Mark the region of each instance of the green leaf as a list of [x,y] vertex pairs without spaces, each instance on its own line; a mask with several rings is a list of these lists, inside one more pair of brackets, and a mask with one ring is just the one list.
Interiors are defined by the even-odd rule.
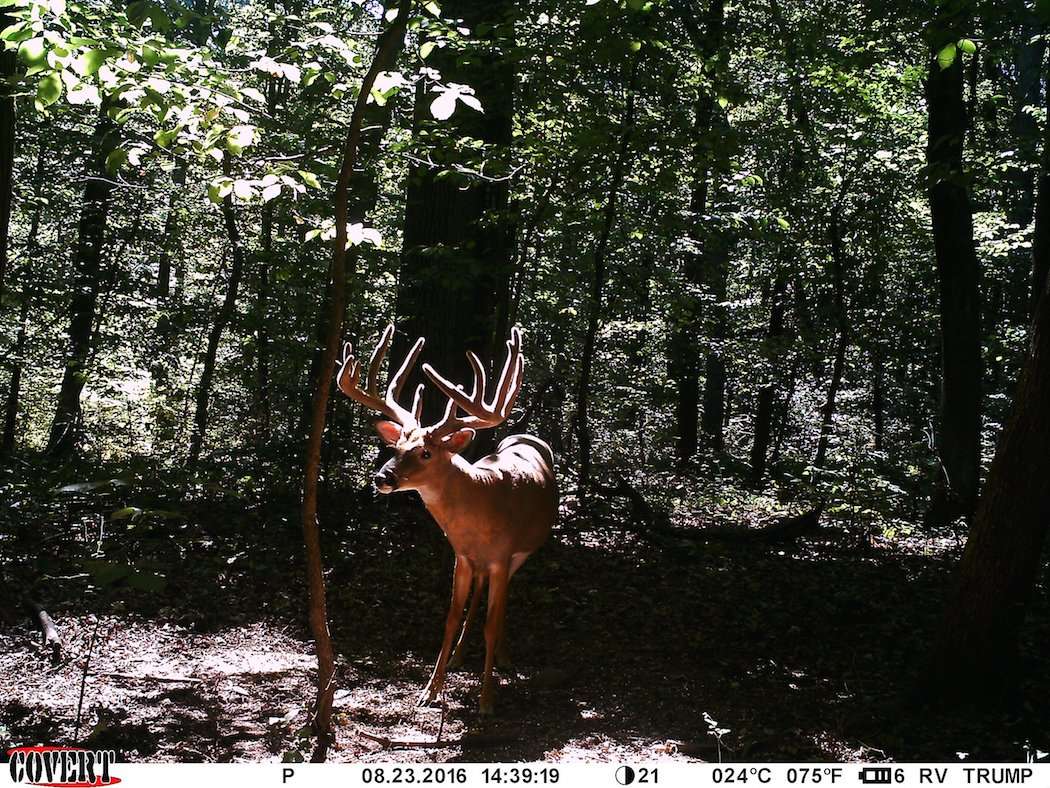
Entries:
[[62,82],[57,72],[51,72],[42,78],[38,84],[36,97],[38,102],[45,107],[55,103],[60,97],[62,93]]
[[18,52],[20,59],[29,67],[33,67],[43,65],[46,61],[46,51],[45,40],[41,37],[37,37],[23,42]]
[[299,170],[298,173],[303,182],[312,188],[319,189],[322,187],[317,176],[313,173]]
[[956,43],[959,49],[966,54],[974,54],[977,50],[976,44],[970,39],[965,38],[960,40]]
[[638,52],[642,47],[642,42],[638,41],[631,41],[629,45],[630,52]]
[[422,44],[419,49],[419,54],[421,59],[426,59],[433,50],[436,45],[436,43],[432,41],[429,41]]
[[144,511],[137,507],[132,506],[128,506],[111,513],[111,520],[116,521],[135,518]]
[[115,174],[120,168],[127,161],[128,157],[127,151],[118,147],[111,151],[107,156],[105,164],[107,171]]
[[0,39],[12,42],[22,42],[33,38],[34,34],[32,26],[29,22],[16,22],[3,29],[0,33]]
[[108,56],[106,50],[96,49],[90,49],[82,53],[76,63],[75,67],[80,74],[84,76],[90,76],[96,74],[104,63]]
[[937,61],[941,70],[945,70],[952,66],[956,58],[957,52],[957,47],[955,43],[950,43],[940,50],[937,54]]

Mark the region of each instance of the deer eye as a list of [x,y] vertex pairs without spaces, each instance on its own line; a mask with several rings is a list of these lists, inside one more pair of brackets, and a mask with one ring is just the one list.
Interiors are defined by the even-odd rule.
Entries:
[[423,449],[421,453],[421,458],[425,460],[430,459],[432,455],[431,456],[431,452],[427,449]]

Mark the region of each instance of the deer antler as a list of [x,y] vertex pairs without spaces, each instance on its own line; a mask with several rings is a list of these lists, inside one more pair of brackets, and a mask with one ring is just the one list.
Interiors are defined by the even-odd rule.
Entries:
[[[442,420],[430,428],[431,434],[436,437],[442,437],[464,427],[479,429],[493,428],[504,422],[510,414],[520,392],[523,380],[524,358],[521,354],[521,332],[517,327],[511,329],[511,338],[507,341],[508,353],[491,403],[485,403],[486,376],[483,365],[475,353],[468,351],[467,357],[473,371],[474,381],[472,393],[468,396],[462,386],[458,386],[442,376],[428,363],[423,364],[423,371],[435,386],[448,397],[449,401]],[[467,417],[459,417],[456,412],[461,409],[467,413]]]
[[415,392],[411,412],[400,406],[397,401],[409,372],[414,365],[425,342],[423,337],[418,338],[398,370],[391,378],[383,397],[379,395],[377,388],[380,368],[393,338],[394,326],[390,323],[384,331],[370,357],[365,389],[359,385],[363,365],[352,353],[352,345],[348,342],[344,343],[343,354],[336,380],[339,388],[345,395],[368,408],[377,411],[406,429],[418,426],[421,413],[423,384],[418,385]]

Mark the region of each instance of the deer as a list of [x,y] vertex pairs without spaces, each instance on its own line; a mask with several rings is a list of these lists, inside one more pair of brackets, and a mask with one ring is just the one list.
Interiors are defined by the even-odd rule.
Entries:
[[[341,393],[383,417],[374,422],[377,434],[394,453],[373,476],[374,487],[381,495],[415,490],[456,554],[451,597],[440,651],[430,678],[417,699],[420,706],[432,704],[443,692],[447,671],[461,663],[465,640],[484,588],[488,584],[487,613],[484,626],[485,656],[480,701],[480,714],[494,714],[494,665],[506,666],[504,627],[509,581],[525,562],[547,540],[558,512],[558,495],[553,452],[546,442],[532,435],[514,434],[500,441],[495,452],[472,463],[460,456],[480,430],[497,428],[507,420],[521,390],[524,370],[520,329],[512,328],[502,371],[490,400],[486,400],[486,369],[475,352],[466,352],[474,376],[471,394],[442,375],[426,362],[422,372],[448,401],[441,419],[428,427],[421,424],[424,383],[417,385],[410,410],[399,404],[402,388],[426,341],[418,337],[381,395],[378,388],[380,369],[394,335],[394,325],[387,325],[369,358],[366,377],[362,361],[354,356],[351,343],[345,343],[336,379]],[[471,602],[464,622],[463,613],[469,597]]]

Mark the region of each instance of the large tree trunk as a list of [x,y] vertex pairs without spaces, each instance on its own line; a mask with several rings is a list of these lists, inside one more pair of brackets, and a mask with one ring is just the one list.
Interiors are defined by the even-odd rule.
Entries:
[[587,307],[587,317],[576,396],[576,431],[578,440],[579,474],[579,494],[585,497],[590,481],[592,458],[592,435],[589,418],[591,377],[597,346],[597,337],[602,316],[608,247],[611,231],[615,221],[619,194],[627,169],[627,162],[635,121],[635,100],[640,58],[637,54],[630,65],[625,106],[618,148],[611,171],[609,189],[593,254],[591,283]]
[[[766,470],[768,451],[770,442],[776,390],[775,374],[771,369],[759,391],[754,422],[754,436],[750,456],[750,483],[756,486],[761,483]],[[783,272],[777,274],[770,296],[770,318],[765,346],[766,355],[772,365],[772,357],[779,352],[785,331],[784,321],[786,308],[786,278]]]
[[980,466],[981,382],[979,267],[975,250],[970,199],[963,169],[964,140],[968,121],[963,95],[963,55],[961,50],[948,68],[942,68],[936,55],[944,46],[970,33],[971,11],[969,2],[954,0],[944,5],[928,30],[928,39],[932,48],[927,85],[928,121],[928,185],[939,288],[942,361],[941,400],[937,440],[939,466],[927,521],[932,525],[945,524],[960,516],[971,518],[977,499]]
[[201,376],[196,396],[194,422],[188,450],[188,463],[192,468],[199,460],[208,427],[208,409],[210,400],[218,350],[223,334],[234,314],[240,283],[244,269],[244,253],[232,201],[232,195],[228,195],[223,202],[222,213],[230,249],[231,265],[225,297],[209,333]]
[[74,254],[74,290],[70,306],[69,349],[47,447],[47,455],[59,459],[68,457],[76,448],[81,414],[80,398],[86,379],[92,332],[101,284],[102,252],[113,185],[106,172],[105,162],[112,145],[111,134],[116,128],[107,113],[107,106],[104,101],[91,143],[91,154],[87,168],[88,178],[85,182],[76,248]]
[[311,758],[315,761],[323,761],[333,740],[331,724],[333,698],[336,687],[334,653],[328,626],[325,581],[317,515],[320,462],[333,372],[342,332],[346,290],[346,252],[350,186],[356,164],[366,103],[379,72],[392,66],[395,56],[402,46],[412,5],[411,0],[400,0],[396,17],[380,35],[371,65],[364,77],[355,103],[342,153],[342,160],[334,197],[335,236],[330,271],[323,352],[313,382],[313,399],[303,463],[303,488],[301,518],[304,539],[309,605],[309,619],[318,661],[317,691],[312,728],[318,741]]
[[[699,292],[712,282],[724,278],[718,276],[720,249],[724,242],[708,216],[708,199],[714,170],[721,173],[728,153],[726,141],[715,134],[715,117],[718,111],[716,86],[703,86],[696,106],[693,127],[694,144],[693,185],[690,197],[691,247],[683,254],[682,267],[686,289],[672,327],[668,345],[669,377],[676,383],[676,453],[680,461],[686,461],[697,452],[700,390],[699,385],[700,360],[698,337],[701,332],[702,316],[699,301]],[[705,34],[696,33],[697,54],[707,64],[722,51],[724,42],[725,0],[710,0]],[[678,2],[678,11],[690,31],[697,27],[688,3]],[[724,63],[720,62],[712,68],[720,71]]]
[[[508,330],[509,288],[515,232],[508,208],[509,180],[494,181],[465,176],[442,177],[441,168],[414,165],[409,174],[404,225],[404,241],[396,303],[399,330],[390,353],[401,358],[417,335],[427,337],[424,357],[447,377],[459,381],[471,378],[464,352],[472,349],[487,363],[494,363]],[[469,136],[487,143],[509,172],[515,75],[512,52],[514,0],[450,0],[441,4],[444,17],[460,18],[475,35],[484,30],[484,46],[467,58],[452,47],[434,49],[427,61],[440,72],[445,82],[470,85],[482,106],[483,114],[459,103],[450,119],[442,124],[454,136]],[[416,132],[430,124],[430,105],[435,96],[422,81],[416,91],[415,118]],[[424,397],[423,422],[437,420],[447,401],[428,390]],[[454,154],[438,154],[450,167],[465,163]],[[491,445],[491,435],[483,433],[476,442],[478,451]],[[409,391],[423,379],[418,367],[407,382]],[[500,166],[489,170],[498,174]]]
[[930,677],[933,691],[943,699],[998,701],[1017,684],[1016,659],[1020,626],[1041,566],[1041,555],[1050,519],[1050,452],[1046,451],[1050,441],[1050,372],[1050,294],[1045,286],[1033,322],[1030,348],[1020,378],[1012,413],[1003,431],[973,523],[959,569],[957,590],[947,605],[938,650]]

